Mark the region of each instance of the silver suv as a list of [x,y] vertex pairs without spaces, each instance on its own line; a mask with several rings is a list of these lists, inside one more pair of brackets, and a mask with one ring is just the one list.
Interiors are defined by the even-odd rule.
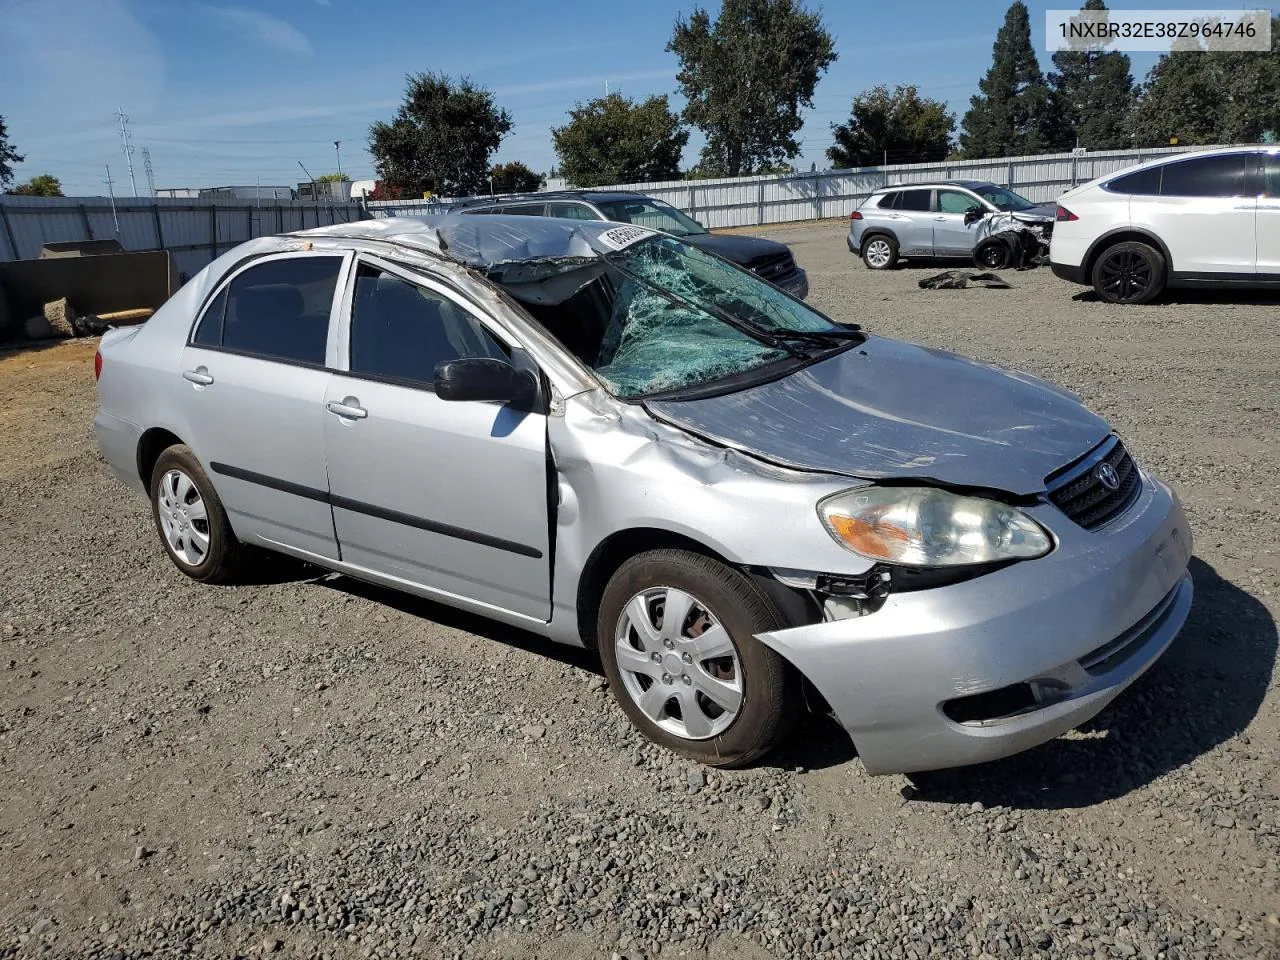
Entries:
[[988,214],[1007,213],[1028,224],[1053,224],[1056,208],[1052,205],[1038,205],[1010,190],[985,181],[950,180],[931,184],[914,184],[882,188],[871,195],[850,217],[848,247],[852,253],[859,254],[869,269],[883,270],[893,268],[901,257],[970,257],[977,243],[987,236],[980,223]]

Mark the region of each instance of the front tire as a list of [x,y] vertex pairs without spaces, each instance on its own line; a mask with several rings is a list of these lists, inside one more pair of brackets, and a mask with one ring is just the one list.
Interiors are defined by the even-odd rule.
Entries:
[[1160,251],[1149,245],[1138,241],[1124,241],[1107,248],[1097,258],[1092,269],[1092,284],[1098,296],[1106,302],[1120,304],[1146,304],[1155,299],[1164,289],[1167,277],[1166,261]]
[[648,551],[627,561],[613,576],[602,595],[597,630],[600,657],[614,696],[633,724],[649,739],[681,755],[717,767],[747,766],[783,742],[798,714],[800,701],[797,675],[779,655],[755,639],[755,634],[784,627],[782,615],[748,577],[716,560],[687,550]]
[[868,238],[864,238],[861,247],[861,257],[868,268],[874,270],[885,270],[892,269],[898,262],[898,245],[894,239],[882,234],[874,234]]
[[1011,265],[1013,258],[1013,251],[1010,244],[1001,238],[993,237],[983,241],[975,248],[972,256],[976,267],[986,270],[1002,270],[1007,268]]
[[161,453],[152,472],[150,494],[153,518],[162,543],[175,566],[186,575],[200,582],[222,584],[235,582],[244,567],[246,548],[235,538],[223,507],[206,473],[190,448],[184,444],[167,448]]

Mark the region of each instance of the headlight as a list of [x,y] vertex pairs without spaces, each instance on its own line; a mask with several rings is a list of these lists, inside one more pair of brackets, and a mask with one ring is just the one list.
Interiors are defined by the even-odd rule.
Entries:
[[869,486],[833,495],[820,502],[817,510],[830,535],[847,548],[869,559],[911,566],[946,566],[987,563],[1038,557],[1050,551],[1052,545],[1046,530],[1018,509],[996,501],[954,494],[938,488]]

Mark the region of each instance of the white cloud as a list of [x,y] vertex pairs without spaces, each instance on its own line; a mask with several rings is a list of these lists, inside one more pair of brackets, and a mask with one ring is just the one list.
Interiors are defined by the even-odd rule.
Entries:
[[312,56],[315,50],[305,35],[286,21],[262,12],[242,7],[225,7],[196,4],[197,8],[229,29],[260,45],[283,52],[297,55]]

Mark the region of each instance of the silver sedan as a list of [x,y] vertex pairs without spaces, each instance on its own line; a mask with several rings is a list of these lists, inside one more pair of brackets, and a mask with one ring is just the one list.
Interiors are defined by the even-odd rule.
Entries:
[[356,223],[252,241],[218,258],[141,327],[108,332],[99,352],[97,438],[114,473],[149,501],[160,541],[179,571],[203,582],[232,583],[261,548],[294,556],[330,570],[444,602],[562,641],[596,649],[616,700],[642,734],[686,756],[725,767],[750,763],[778,745],[806,704],[826,704],[850,735],[871,774],[973,764],[1043,743],[1095,714],[1160,657],[1185,620],[1191,603],[1190,532],[1175,494],[1140,467],[1106,423],[1050,383],[841,325],[725,260],[639,226],[521,217],[447,217]]

